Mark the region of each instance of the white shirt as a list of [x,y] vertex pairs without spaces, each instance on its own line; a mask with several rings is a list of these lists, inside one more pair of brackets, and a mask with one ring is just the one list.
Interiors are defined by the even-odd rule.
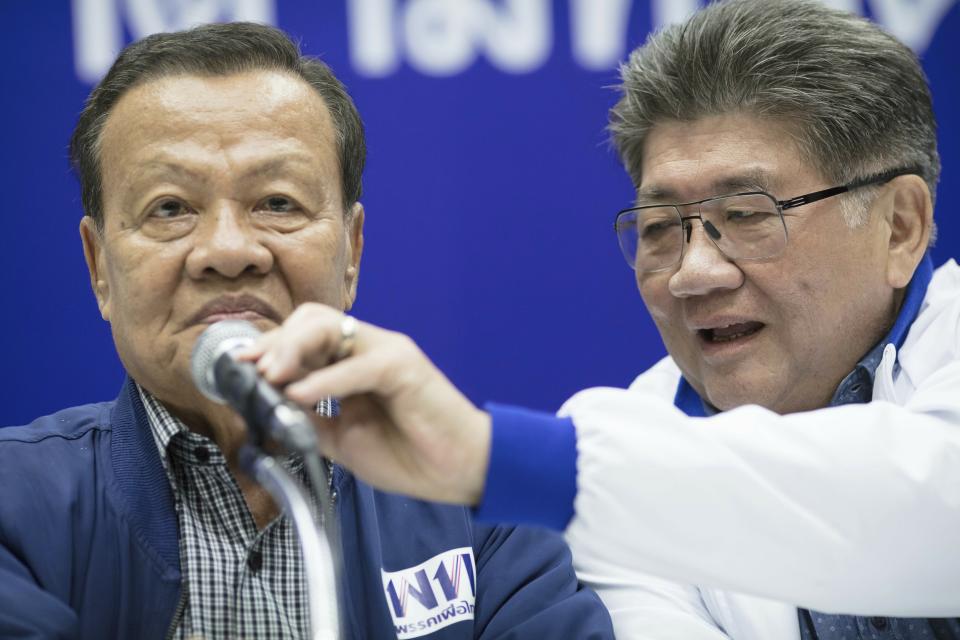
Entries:
[[920,310],[900,350],[889,344],[877,369],[872,402],[781,416],[756,406],[745,406],[707,418],[689,418],[671,404],[681,373],[668,357],[640,376],[628,390],[599,388],[577,393],[560,412],[571,417],[577,429],[578,463],[576,515],[566,532],[579,576],[598,592],[612,613],[618,638],[705,640],[770,640],[799,638],[796,606],[851,614],[930,617],[960,615],[960,267],[952,260],[935,272]]

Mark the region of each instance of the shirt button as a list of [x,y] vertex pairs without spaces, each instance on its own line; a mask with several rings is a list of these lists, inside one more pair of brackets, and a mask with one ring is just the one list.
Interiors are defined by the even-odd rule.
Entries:
[[884,617],[876,616],[870,618],[870,623],[873,628],[879,631],[885,630],[888,625],[888,620]]
[[198,461],[202,463],[207,463],[210,459],[210,453],[209,449],[205,446],[197,446],[194,450],[194,454]]
[[253,573],[257,573],[261,570],[263,562],[263,557],[261,551],[255,550],[250,552],[247,559],[247,563],[249,570]]

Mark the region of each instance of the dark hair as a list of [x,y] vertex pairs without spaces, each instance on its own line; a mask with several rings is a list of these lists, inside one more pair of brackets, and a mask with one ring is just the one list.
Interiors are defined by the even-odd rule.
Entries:
[[103,225],[100,139],[106,120],[121,97],[132,88],[158,78],[180,75],[223,76],[255,70],[265,70],[291,73],[310,84],[324,101],[332,117],[340,166],[345,213],[361,197],[366,150],[363,125],[353,101],[342,84],[323,61],[302,55],[298,46],[283,32],[273,27],[252,23],[210,24],[179,32],[155,34],[131,44],[122,51],[106,75],[89,95],[71,139],[70,148],[71,161],[79,177],[84,210],[95,222],[99,230]]
[[[816,166],[823,176],[840,184],[860,177],[903,166],[918,167],[934,198],[940,171],[935,122],[930,93],[920,64],[911,50],[875,24],[851,14],[833,10],[811,0],[730,0],[712,4],[684,22],[656,33],[621,66],[622,96],[611,112],[610,127],[614,142],[635,185],[641,183],[643,149],[649,130],[663,120],[687,121],[711,115],[742,112],[785,124],[806,160]],[[864,212],[849,211],[848,221],[855,224]]]

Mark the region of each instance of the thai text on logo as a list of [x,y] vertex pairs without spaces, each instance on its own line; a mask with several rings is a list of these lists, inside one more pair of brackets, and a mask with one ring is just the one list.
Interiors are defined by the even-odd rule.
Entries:
[[[707,2],[701,0],[568,0],[569,35],[554,23],[556,9],[550,0],[346,0],[347,44],[354,69],[362,76],[382,78],[396,73],[405,64],[425,75],[447,77],[463,73],[482,56],[495,68],[507,73],[531,73],[546,65],[557,48],[555,43],[569,38],[573,59],[585,69],[603,71],[614,69],[638,40],[627,29],[641,11],[648,13],[651,26],[658,27],[682,21]],[[72,0],[75,63],[79,79],[94,84],[107,70],[126,41],[126,31],[134,40],[161,31],[170,31],[217,20],[243,20],[276,24],[277,0]],[[872,18],[919,53],[923,53],[956,0],[822,0],[833,8],[860,13],[870,5]],[[336,16],[334,10],[320,9],[327,4],[303,0],[298,3],[313,10],[312,21],[296,26],[294,33],[309,36]],[[287,5],[299,4],[293,0],[284,0]]]
[[472,550],[469,546],[443,552],[416,566],[392,572],[381,570],[385,595],[395,626],[397,637],[401,640],[423,636],[458,622],[473,619],[476,590],[476,569]]

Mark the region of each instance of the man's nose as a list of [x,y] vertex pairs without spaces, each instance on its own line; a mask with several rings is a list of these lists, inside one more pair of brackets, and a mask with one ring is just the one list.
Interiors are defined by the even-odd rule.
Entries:
[[735,263],[725,256],[708,236],[708,231],[718,234],[714,227],[707,229],[704,225],[709,223],[698,218],[686,221],[690,228],[684,229],[683,240],[683,255],[679,267],[669,280],[669,289],[672,295],[679,298],[703,295],[719,290],[739,288],[743,282],[743,273]]
[[244,274],[266,274],[273,266],[273,253],[261,243],[260,232],[250,221],[248,214],[233,202],[221,203],[202,214],[198,228],[195,232],[196,242],[187,260],[187,269],[190,276],[198,279],[214,274],[229,278],[236,278]]

